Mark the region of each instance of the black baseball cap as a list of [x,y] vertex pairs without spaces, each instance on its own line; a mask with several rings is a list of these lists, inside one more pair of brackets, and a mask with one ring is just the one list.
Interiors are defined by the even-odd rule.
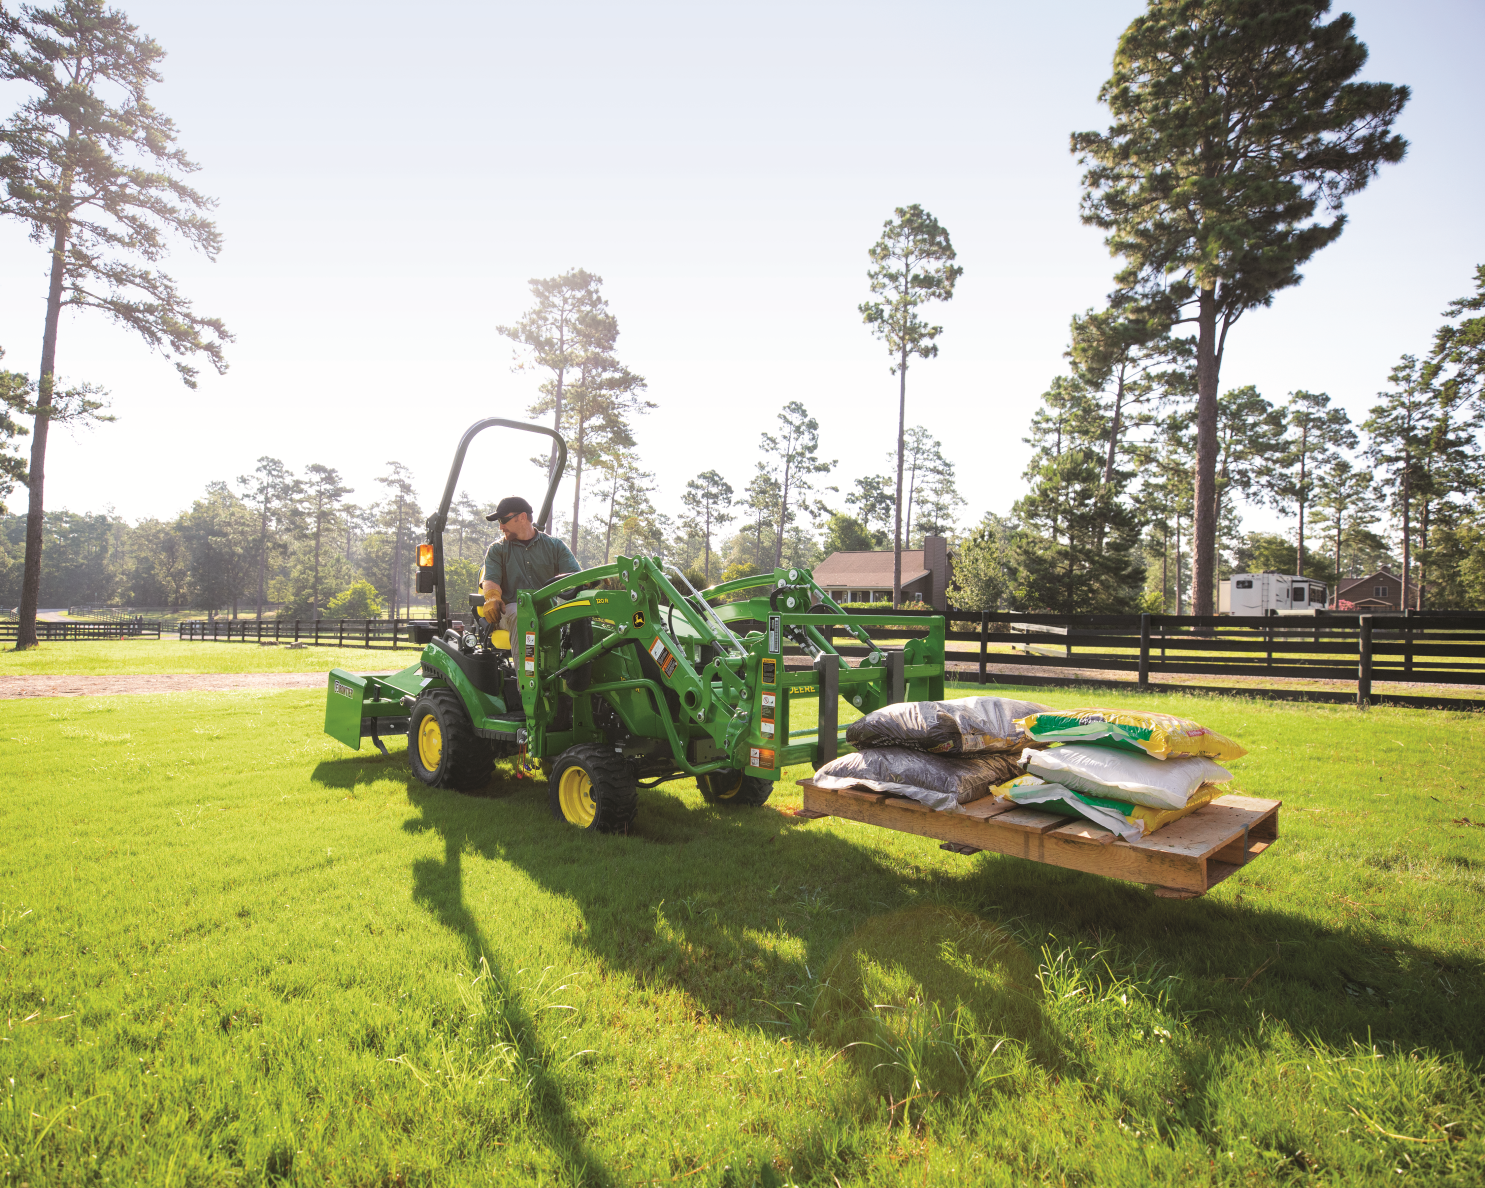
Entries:
[[522,497],[512,496],[501,500],[495,511],[486,516],[487,521],[494,522],[499,522],[507,517],[521,513],[532,514],[533,510],[529,502]]

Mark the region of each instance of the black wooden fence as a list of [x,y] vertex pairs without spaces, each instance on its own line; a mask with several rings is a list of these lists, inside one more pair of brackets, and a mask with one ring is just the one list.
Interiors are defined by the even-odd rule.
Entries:
[[[157,621],[91,622],[59,622],[38,620],[35,624],[37,639],[42,642],[131,639],[136,638],[161,639],[161,623]],[[19,623],[14,620],[0,621],[0,641],[18,639]]]
[[[1485,612],[1430,612],[1377,615],[1337,612],[1271,617],[1140,615],[1016,615],[1005,612],[948,611],[945,617],[948,678],[1006,685],[1103,684],[1085,675],[1059,675],[1058,669],[1134,674],[1113,684],[1160,689],[1160,676],[1244,677],[1254,681],[1249,690],[1267,698],[1351,701],[1350,693],[1265,688],[1266,681],[1325,680],[1353,682],[1358,705],[1381,699],[1404,704],[1485,707],[1485,699],[1465,697],[1379,693],[1375,686],[1395,683],[1485,687]],[[409,621],[388,619],[250,620],[181,621],[181,640],[296,643],[366,648],[412,647]],[[891,612],[903,625],[868,628],[868,637],[889,643],[928,635],[913,622],[938,612],[904,610]],[[843,629],[831,629],[837,651],[850,658],[867,655],[868,647],[845,643]],[[1011,666],[1044,670],[1034,675],[993,671]],[[1233,691],[1183,683],[1169,688]],[[114,629],[116,624],[68,624],[72,627]],[[991,645],[1010,645],[1015,651],[990,651]]]
[[[1485,708],[1485,702],[1472,697],[1413,696],[1374,692],[1377,684],[1396,683],[1485,687],[1485,612],[1417,612],[1377,615],[1337,611],[1273,617],[1138,615],[1014,615],[1003,612],[948,612],[946,617],[946,660],[951,675],[984,683],[1048,685],[1088,684],[1089,677],[1058,676],[1059,668],[1134,674],[1134,685],[1153,688],[1163,675],[1255,678],[1259,681],[1332,680],[1355,682],[1358,705],[1382,698],[1399,703],[1454,704]],[[870,629],[869,637],[886,641],[926,636],[926,630],[910,628],[911,620],[934,612],[897,611],[905,626]],[[1350,701],[1350,694],[1262,689],[1263,697]],[[1046,669],[1046,676],[993,672],[999,665]],[[865,646],[837,646],[844,656],[866,655]],[[990,645],[1011,645],[1015,652],[991,651]]]
[[260,620],[219,618],[214,620],[183,620],[178,624],[179,639],[187,641],[197,641],[312,644],[316,646],[371,648],[392,648],[413,646],[409,620],[377,619]]

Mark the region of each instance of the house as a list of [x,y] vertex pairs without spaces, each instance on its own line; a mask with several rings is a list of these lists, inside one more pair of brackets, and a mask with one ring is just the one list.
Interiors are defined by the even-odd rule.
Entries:
[[[893,586],[894,554],[892,550],[835,552],[813,568],[815,583],[837,602],[891,602]],[[940,611],[947,609],[947,589],[951,579],[951,562],[944,536],[927,536],[922,550],[903,550],[901,580],[903,601],[920,601]]]
[[1360,611],[1399,611],[1408,606],[1417,606],[1416,587],[1409,582],[1405,601],[1403,597],[1403,580],[1388,570],[1384,569],[1362,577],[1340,579],[1337,585],[1335,605],[1337,609],[1352,609]]

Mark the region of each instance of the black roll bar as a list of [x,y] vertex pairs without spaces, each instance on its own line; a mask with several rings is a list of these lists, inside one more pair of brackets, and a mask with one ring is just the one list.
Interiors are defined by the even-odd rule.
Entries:
[[552,438],[557,447],[557,462],[535,523],[539,531],[547,531],[554,499],[564,471],[567,453],[566,443],[557,431],[542,426],[499,418],[486,418],[473,423],[464,433],[457,447],[447,482],[438,509],[426,522],[426,539],[434,548],[434,576],[437,628],[439,635],[450,628],[452,620],[449,611],[444,573],[443,534],[467,449],[473,438],[485,429],[497,426],[531,432]]

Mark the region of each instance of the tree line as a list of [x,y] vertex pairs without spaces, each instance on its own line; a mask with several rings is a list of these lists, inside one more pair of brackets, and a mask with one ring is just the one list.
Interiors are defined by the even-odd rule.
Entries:
[[[1475,292],[1450,304],[1425,356],[1403,355],[1359,426],[1326,393],[1295,390],[1273,403],[1250,385],[1222,392],[1217,399],[1213,505],[1218,561],[1213,582],[1237,572],[1278,572],[1316,578],[1330,585],[1386,567],[1403,579],[1411,607],[1485,608],[1485,464],[1478,438],[1484,422],[1485,265],[1475,269]],[[988,515],[958,550],[959,600],[965,605],[1022,610],[1198,613],[1216,592],[1201,589],[1195,542],[1199,438],[1198,375],[1192,340],[1137,332],[1106,314],[1089,313],[1072,318],[1067,374],[1055,378],[1043,394],[1026,439],[1035,451],[1024,475],[1029,488],[1007,517]],[[1293,526],[1288,534],[1242,532],[1240,506],[1269,507]]]

